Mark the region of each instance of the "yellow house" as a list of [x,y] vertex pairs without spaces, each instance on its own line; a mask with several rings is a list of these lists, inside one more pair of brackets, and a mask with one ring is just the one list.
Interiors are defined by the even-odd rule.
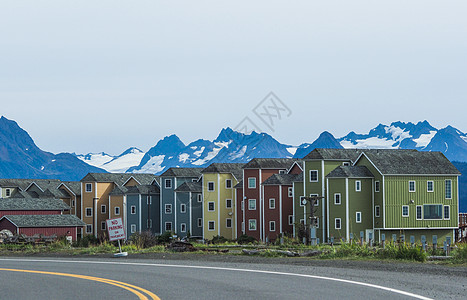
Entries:
[[222,236],[231,240],[237,238],[236,226],[235,203],[235,191],[234,187],[243,177],[242,163],[213,163],[202,171],[202,178],[203,186],[202,190],[203,196],[203,238],[209,240],[216,236]]

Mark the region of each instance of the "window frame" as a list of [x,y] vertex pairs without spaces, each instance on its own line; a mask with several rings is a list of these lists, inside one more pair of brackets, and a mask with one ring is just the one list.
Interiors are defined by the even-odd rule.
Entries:
[[[225,182],[225,188],[228,189],[232,189],[232,180],[230,179],[226,179]],[[229,185],[228,183],[230,183],[230,187]]]
[[[310,170],[309,173],[309,182],[319,182],[319,171],[317,170]],[[312,181],[312,178],[316,177],[316,180],[313,179]],[[312,174],[316,173],[316,176],[311,174],[314,173]]]
[[[445,199],[452,199],[452,180],[450,179],[446,179],[445,182]],[[448,192],[447,190],[448,186],[447,184],[449,181],[449,198],[448,196]]]
[[114,215],[120,215],[120,207],[119,206],[115,206],[114,209]]
[[[215,202],[213,201],[209,201],[208,204],[208,212],[214,212],[215,210]],[[212,209],[211,207],[212,204]]]
[[164,188],[167,189],[172,189],[172,179],[168,178],[167,178],[165,179],[164,180]]
[[[409,205],[402,205],[402,217],[408,217],[410,216],[410,212]],[[407,209],[407,213],[405,214],[404,208],[406,208]]]
[[[226,228],[232,228],[232,218],[226,218]],[[229,224],[229,220],[230,222],[230,227]]]
[[173,210],[172,209],[172,204],[165,204],[164,207],[164,213],[167,214],[172,214]]
[[137,214],[137,209],[136,205],[131,205],[130,208],[130,214]]
[[180,232],[184,232],[183,233],[187,232],[187,228],[186,223],[180,223]]
[[201,218],[199,218],[198,217],[197,222],[198,227],[202,227],[203,225],[203,219]]
[[[408,185],[408,191],[411,192],[416,192],[416,182],[413,180],[409,180],[408,183],[409,187]],[[411,184],[413,184],[413,191],[411,188]]]
[[11,189],[10,188],[6,188],[5,191],[5,197],[11,197]]
[[421,205],[417,205],[416,208],[416,220],[423,220],[423,206]]
[[[335,230],[341,230],[342,228],[342,223],[341,218],[335,218]],[[339,222],[339,226],[337,226],[338,224]]]
[[[434,192],[434,181],[430,180],[428,180],[427,183],[427,192]],[[429,188],[431,182],[431,191]]]
[[[444,218],[444,205],[442,204],[424,204],[423,207],[423,220],[443,220]],[[427,206],[441,206],[441,214],[440,218],[427,218],[425,215],[425,207],[429,207]]]
[[[256,199],[248,199],[248,210],[252,210],[256,211],[256,207],[257,207],[256,203]],[[254,207],[252,208],[251,202],[252,203],[254,203]]]
[[358,211],[356,213],[356,217],[355,219],[356,223],[362,223],[362,212]]
[[[319,200],[321,199],[316,199],[316,201],[314,205],[314,207],[320,206],[319,205]],[[319,194],[311,194],[308,196],[313,197],[319,197]]]
[[362,188],[362,185],[361,180],[356,180],[355,183],[355,192],[361,192]]
[[288,187],[288,196],[289,198],[293,198],[293,187]]
[[135,224],[131,224],[130,227],[130,232],[132,233],[136,233],[137,229],[137,225]]
[[288,215],[288,225],[293,225],[294,223],[294,215]]
[[208,192],[214,192],[215,190],[215,182],[213,181],[209,181],[207,184],[207,188]]
[[101,230],[106,230],[106,223],[107,222],[103,221],[101,223]]
[[[256,187],[256,177],[249,177],[248,180],[248,188],[251,189],[255,189]],[[255,184],[252,184],[253,183]]]
[[[209,221],[208,222],[208,231],[215,231],[215,221],[211,221],[213,220]],[[211,223],[212,225],[212,230],[211,227]]]
[[276,230],[275,221],[269,221],[269,231],[271,232],[275,232]]
[[[226,207],[227,209],[231,209],[233,206],[232,207],[233,200],[231,199],[226,199]],[[230,201],[230,206],[229,204]]]
[[101,204],[101,214],[106,214],[107,213],[106,206],[104,203],[102,206]]
[[[340,205],[342,204],[342,200],[341,193],[334,193],[334,205]],[[339,198],[339,202],[338,203],[337,198]],[[335,197],[338,196],[340,197]]]
[[376,205],[375,208],[375,212],[374,210],[375,217],[380,217],[381,215],[381,210],[379,205]]
[[[275,209],[276,207],[275,202],[276,204],[275,198],[269,198],[269,202],[268,200],[269,205],[269,209]],[[271,205],[272,204],[274,205]]]
[[85,183],[85,192],[90,193],[92,193],[92,183]]
[[[249,231],[257,231],[257,220],[255,219],[248,219],[249,227]],[[254,229],[250,229],[253,227],[250,225],[254,224]]]
[[180,205],[180,213],[186,213],[187,209],[187,208],[186,204],[182,203]]
[[[443,219],[446,220],[450,220],[450,205],[444,205],[443,208]],[[446,219],[446,217],[446,208],[448,212],[448,214],[447,212],[448,216]]]
[[[85,217],[92,217],[93,215],[93,208],[91,207],[86,207],[85,210]],[[90,212],[89,214],[87,213]]]
[[197,194],[197,202],[202,202],[202,194]]
[[92,234],[93,232],[93,225],[91,224],[86,224],[85,229],[85,233],[88,234]]
[[[172,222],[165,222],[164,226],[165,232],[169,231],[171,232],[173,228],[173,226]],[[170,228],[171,229],[167,229],[168,226],[166,225],[171,225],[169,226]]]
[[378,192],[379,194],[380,190],[380,181],[375,181],[375,192]]

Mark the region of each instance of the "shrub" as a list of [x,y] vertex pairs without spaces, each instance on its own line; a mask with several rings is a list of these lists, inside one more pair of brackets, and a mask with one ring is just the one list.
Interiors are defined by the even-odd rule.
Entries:
[[253,237],[243,234],[237,238],[237,243],[240,244],[246,244],[255,243],[256,241],[257,240]]
[[225,237],[217,235],[218,236],[214,236],[211,241],[212,244],[220,244],[224,243],[228,241]]
[[138,250],[139,249],[149,248],[154,246],[159,243],[159,239],[149,231],[143,231],[145,232],[141,232],[133,233],[130,238],[130,242],[136,246]]
[[99,240],[93,235],[85,235],[85,236],[79,239],[75,242],[73,243],[73,247],[81,247],[86,248],[90,246],[91,245],[97,245],[99,244]]
[[465,243],[461,243],[457,244],[457,249],[454,249],[452,253],[452,260],[457,263],[467,263],[467,244]]
[[166,244],[170,242],[172,238],[172,233],[171,231],[167,231],[161,235],[157,236],[157,240],[159,244]]

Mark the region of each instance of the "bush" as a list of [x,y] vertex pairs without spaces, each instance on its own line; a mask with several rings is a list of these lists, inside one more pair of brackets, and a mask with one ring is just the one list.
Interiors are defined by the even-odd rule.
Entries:
[[452,253],[452,258],[453,262],[458,263],[467,263],[467,244],[465,243],[460,243],[458,244],[457,245],[457,249],[454,249]]
[[161,235],[157,236],[157,242],[160,244],[167,244],[171,242],[172,237],[172,233],[171,231],[167,231]]
[[225,237],[217,235],[218,236],[214,236],[211,241],[212,244],[220,244],[224,243],[228,241]]
[[237,243],[240,244],[245,244],[256,243],[256,239],[250,236],[243,234],[237,238]]
[[130,238],[130,242],[135,245],[137,249],[141,249],[153,247],[159,243],[159,239],[149,231],[143,231],[145,232],[141,232],[133,233]]
[[94,246],[99,244],[99,240],[93,235],[87,235],[83,237],[77,240],[77,241],[73,243],[73,247],[81,247],[86,248],[90,246],[90,245],[94,245]]

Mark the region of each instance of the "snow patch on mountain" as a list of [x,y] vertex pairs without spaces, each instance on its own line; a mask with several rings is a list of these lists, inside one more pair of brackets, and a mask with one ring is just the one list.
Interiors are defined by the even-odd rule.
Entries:
[[398,148],[393,146],[394,145],[394,141],[392,140],[384,139],[376,137],[372,137],[365,139],[361,139],[353,141],[344,140],[340,142],[342,146],[347,149],[354,149],[359,148],[363,149],[368,148],[378,148],[391,149]]
[[154,174],[162,172],[164,170],[164,166],[163,168],[162,165],[164,161],[165,155],[159,155],[157,156],[151,157],[147,163],[143,166],[143,168],[136,170],[132,171],[135,173],[149,173]]
[[437,132],[438,131],[430,131],[430,133],[426,134],[421,134],[419,138],[412,140],[416,143],[416,147],[424,148],[425,147],[429,144]]
[[110,155],[103,152],[99,152],[101,153],[91,153],[84,155],[76,155],[77,158],[88,164],[92,166],[99,167],[99,168],[106,163],[110,162],[111,160],[115,158],[115,157]]

